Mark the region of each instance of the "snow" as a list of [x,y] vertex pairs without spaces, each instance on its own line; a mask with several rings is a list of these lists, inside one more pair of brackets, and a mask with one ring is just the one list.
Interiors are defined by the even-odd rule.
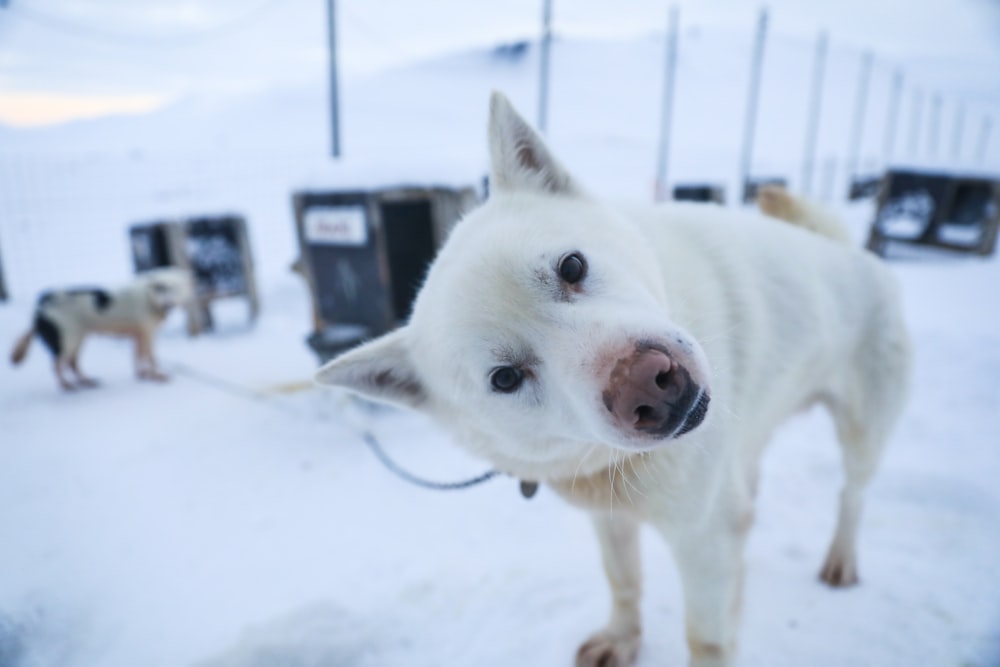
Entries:
[[[531,118],[535,92],[535,53],[514,61],[497,58],[488,44],[534,22],[534,3],[513,3],[525,17],[497,22],[486,36],[469,32],[462,50],[420,62],[412,54],[436,45],[402,37],[400,66],[356,75],[344,89],[345,161],[332,165],[326,156],[323,84],[295,75],[285,87],[193,96],[149,114],[0,133],[0,247],[13,300],[0,308],[0,340],[13,341],[28,324],[35,290],[58,283],[121,282],[130,270],[123,232],[129,222],[231,209],[247,213],[262,292],[262,318],[251,328],[240,300],[220,304],[218,333],[189,340],[179,315],[168,320],[156,347],[173,380],[163,386],[135,382],[127,343],[98,337],[88,342],[82,364],[103,386],[71,395],[57,391],[45,352],[37,342],[24,366],[0,373],[0,667],[203,667],[570,664],[577,644],[606,620],[608,594],[589,521],[544,488],[528,502],[508,477],[462,492],[438,493],[409,486],[387,472],[364,447],[358,431],[370,427],[396,459],[422,476],[449,481],[474,476],[487,465],[464,455],[433,425],[413,413],[366,408],[308,384],[316,361],[303,342],[311,321],[306,287],[286,269],[295,256],[289,193],[306,187],[356,187],[406,182],[477,183],[484,169],[487,91],[503,88]],[[899,252],[890,262],[900,279],[917,352],[913,396],[870,493],[860,541],[861,586],[832,592],[815,577],[833,527],[840,474],[832,427],[818,410],[795,418],[780,432],[765,459],[757,517],[748,552],[740,666],[943,665],[991,667],[1000,663],[1000,486],[1000,325],[996,296],[1000,261],[939,253]],[[597,193],[614,197],[650,197],[656,143],[662,42],[616,22],[614,37],[582,35],[597,22],[581,2],[572,35],[556,40],[550,125],[553,148]],[[675,179],[712,178],[734,187],[749,38],[722,2],[682,38],[672,170]],[[775,24],[800,27],[775,34],[765,75],[756,171],[798,177],[813,32],[790,4],[773,9]],[[685,656],[679,583],[665,546],[652,532],[643,536],[645,635],[638,665],[683,664]],[[859,47],[832,48],[819,156],[844,159]],[[953,36],[912,56],[932,58],[937,72],[954,57],[992,64],[969,21],[961,20],[967,45]],[[887,64],[874,75],[865,157],[878,162],[880,152]],[[859,243],[874,212],[868,203],[840,207]],[[885,41],[911,51],[921,40],[900,30]],[[945,3],[930,4],[921,26],[943,15]],[[969,169],[971,145],[961,160],[936,165]],[[356,4],[355,17],[380,22]],[[995,150],[984,168],[999,167]],[[975,16],[970,2],[957,15]]]

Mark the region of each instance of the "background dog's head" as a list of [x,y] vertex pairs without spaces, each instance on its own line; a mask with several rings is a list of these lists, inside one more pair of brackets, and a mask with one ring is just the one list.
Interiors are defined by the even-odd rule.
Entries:
[[146,291],[153,306],[160,312],[166,312],[174,307],[187,305],[193,301],[195,297],[194,279],[190,271],[179,267],[164,267],[143,272],[136,277],[137,283]]
[[318,372],[318,382],[345,387],[374,399],[407,405],[429,412],[456,433],[461,443],[509,472],[534,478],[567,476],[607,466],[609,456],[602,446],[640,452],[663,444],[699,426],[708,407],[707,365],[697,342],[671,322],[663,277],[649,240],[634,226],[588,196],[502,94],[493,94],[489,130],[492,171],[490,200],[458,224],[430,269],[408,325],[331,361]]

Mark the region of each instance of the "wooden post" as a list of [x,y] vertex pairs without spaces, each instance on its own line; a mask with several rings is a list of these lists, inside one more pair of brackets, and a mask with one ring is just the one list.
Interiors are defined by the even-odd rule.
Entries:
[[895,69],[893,76],[888,111],[884,132],[883,159],[884,164],[887,165],[891,162],[895,145],[896,131],[898,123],[903,84],[903,74],[901,69]]
[[740,165],[740,187],[745,191],[750,175],[752,164],[753,148],[760,82],[767,31],[768,13],[767,8],[762,8],[759,14],[757,32],[751,66],[751,72],[748,92],[743,147]]
[[540,133],[545,134],[547,130],[549,70],[551,39],[551,26],[552,0],[543,0],[543,11],[542,34],[540,46],[539,97],[538,104],[538,117],[537,126]]
[[849,179],[853,179],[857,172],[866,111],[868,91],[873,59],[873,54],[869,51],[865,51],[862,55],[856,96],[855,113],[852,126],[850,143],[847,154],[847,170]]
[[941,111],[942,101],[939,93],[934,93],[931,98],[931,104],[929,125],[928,132],[928,148],[927,152],[929,157],[936,158],[938,153],[939,139],[939,129],[941,117]]
[[911,160],[917,156],[919,141],[920,127],[922,119],[923,94],[920,89],[915,89],[912,95],[910,133],[908,153]]
[[964,129],[965,105],[961,102],[957,104],[954,116],[954,125],[952,139],[951,157],[954,162],[959,162],[961,157]]
[[657,166],[655,201],[662,201],[669,198],[667,179],[674,86],[675,82],[678,20],[678,10],[676,6],[671,6],[669,13],[666,40],[663,91],[661,111],[660,137]]
[[976,163],[980,165],[984,164],[988,150],[987,150],[990,138],[990,134],[992,129],[992,117],[989,115],[984,115],[981,127],[979,140],[977,144],[978,147]]
[[801,191],[805,194],[811,194],[812,178],[815,167],[815,154],[820,118],[823,83],[828,42],[828,34],[825,30],[820,32],[817,40],[811,92],[804,151],[802,181]]
[[328,0],[327,6],[328,10],[328,39],[330,74],[330,102],[331,124],[331,151],[334,158],[340,158],[339,98],[338,73],[336,50],[336,17],[335,0]]

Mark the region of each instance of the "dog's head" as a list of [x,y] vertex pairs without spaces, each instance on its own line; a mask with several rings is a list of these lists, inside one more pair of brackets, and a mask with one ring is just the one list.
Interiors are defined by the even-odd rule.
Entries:
[[607,447],[635,452],[665,445],[697,427],[706,415],[709,394],[707,364],[697,342],[671,322],[663,277],[649,241],[635,226],[590,198],[501,94],[493,94],[489,132],[492,168],[490,200],[458,223],[430,269],[407,325],[328,362],[316,375],[320,383],[345,387],[373,399],[411,406],[429,413],[454,432],[461,443],[507,471],[526,476],[557,478],[608,465]]
[[136,280],[148,294],[151,303],[156,310],[165,313],[174,307],[188,305],[195,297],[194,279],[190,271],[179,267],[164,267],[147,271],[138,275]]

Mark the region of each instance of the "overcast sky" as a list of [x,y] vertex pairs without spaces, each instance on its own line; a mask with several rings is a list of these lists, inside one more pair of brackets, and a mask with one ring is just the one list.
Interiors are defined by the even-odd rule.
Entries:
[[[326,0],[9,0],[0,12],[0,121],[11,123],[13,116],[41,119],[76,109],[79,115],[98,115],[109,110],[143,110],[192,94],[240,92],[325,81],[327,61]],[[961,94],[1000,99],[1000,0],[770,0],[772,33],[810,37],[823,27],[830,30],[834,45],[874,49],[878,57],[919,63],[944,58],[963,63],[967,73],[955,72],[954,84]],[[542,0],[338,0],[338,39],[342,75],[347,79],[438,53],[538,35]],[[668,2],[652,0],[554,0],[554,27],[558,34],[614,37],[663,31]],[[752,30],[761,3],[746,0],[702,0],[678,3],[684,28]]]

